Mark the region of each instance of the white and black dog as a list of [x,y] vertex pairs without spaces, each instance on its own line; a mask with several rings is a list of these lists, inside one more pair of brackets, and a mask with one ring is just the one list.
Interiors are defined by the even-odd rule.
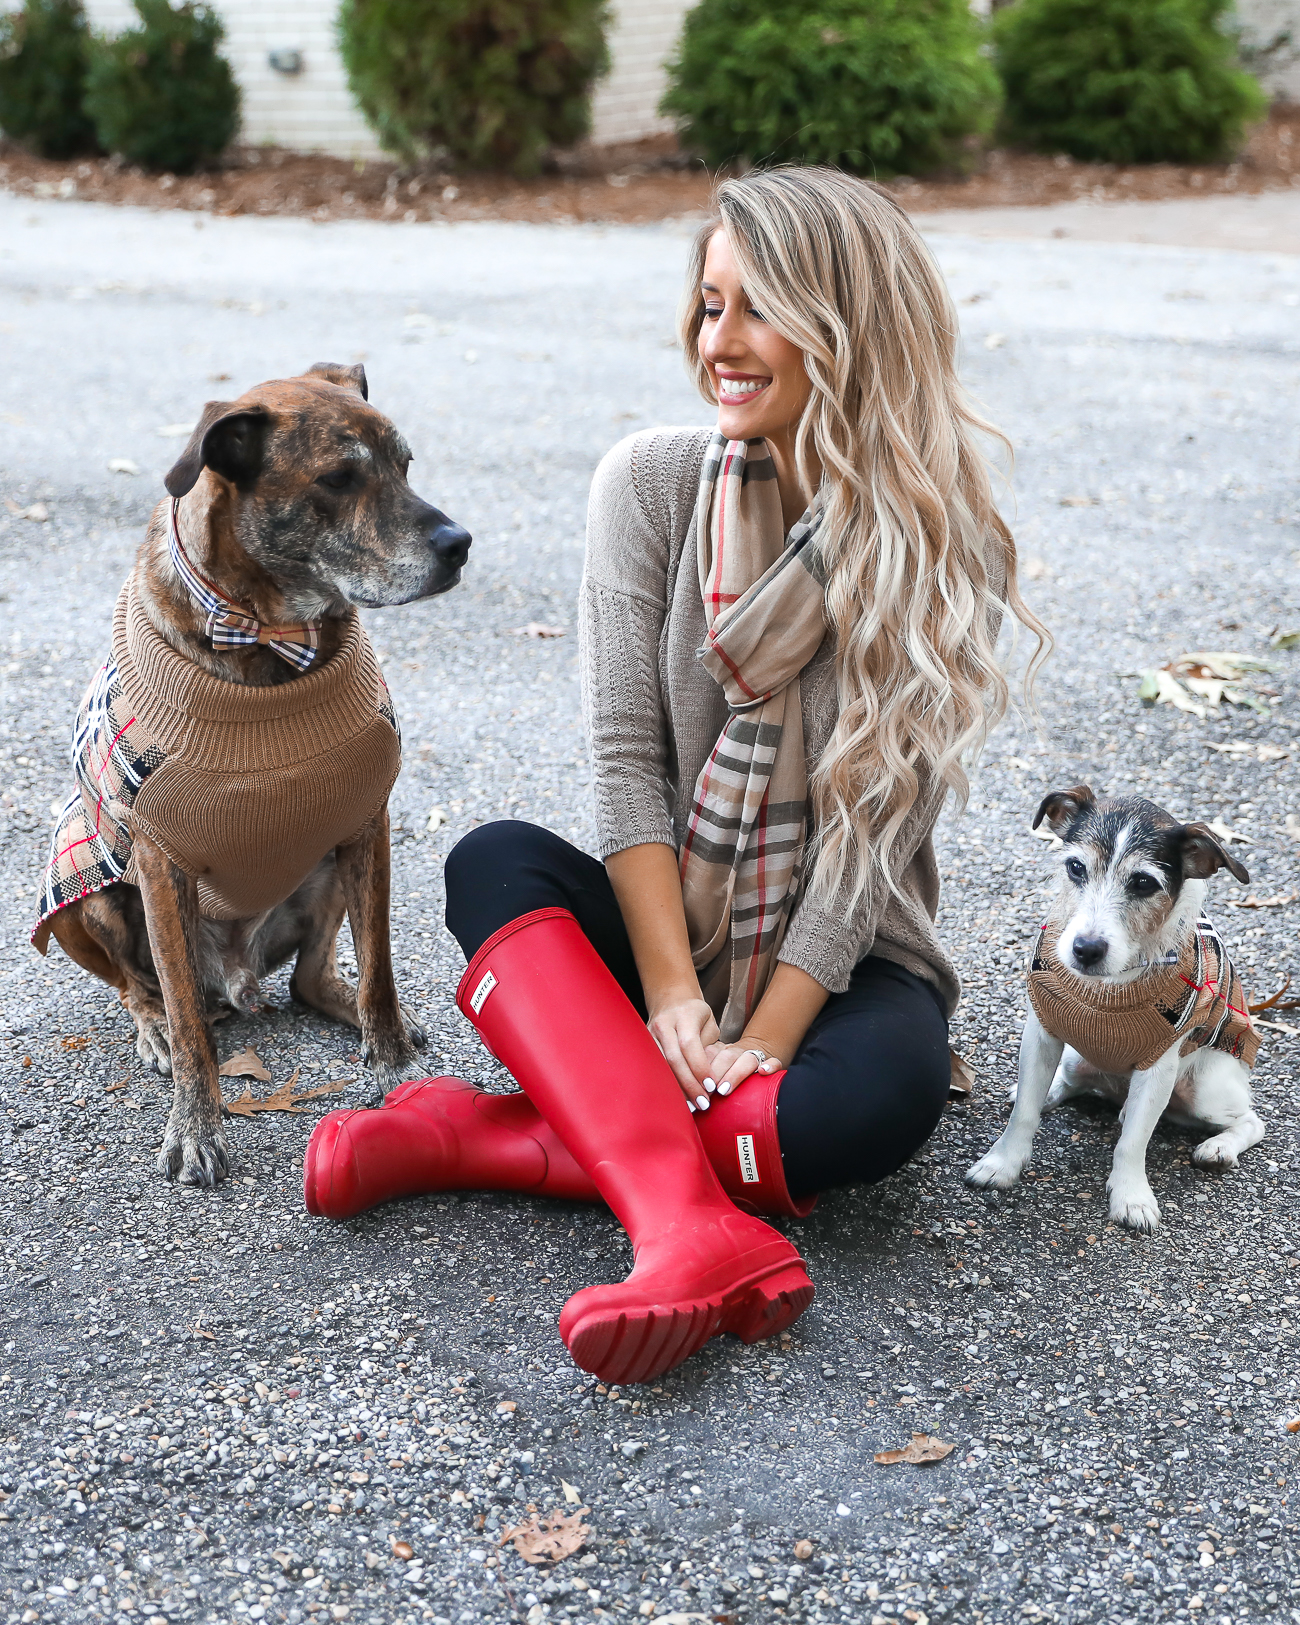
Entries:
[[1145,1170],[1146,1147],[1163,1112],[1185,1124],[1212,1127],[1216,1132],[1196,1146],[1192,1157],[1201,1166],[1229,1167],[1265,1133],[1251,1102],[1250,1071],[1259,1042],[1242,985],[1203,906],[1209,878],[1222,867],[1244,884],[1250,875],[1203,823],[1184,824],[1142,798],[1098,799],[1086,785],[1048,794],[1035,816],[1064,842],[1062,889],[1036,941],[1028,977],[1031,1005],[1022,1034],[1014,1109],[1004,1134],[966,1176],[971,1185],[1004,1189],[1016,1183],[1028,1163],[1042,1113],[1079,1093],[1095,1093],[1121,1104],[1121,1126],[1108,1185],[1111,1220],[1138,1231],[1154,1230],[1161,1216]]

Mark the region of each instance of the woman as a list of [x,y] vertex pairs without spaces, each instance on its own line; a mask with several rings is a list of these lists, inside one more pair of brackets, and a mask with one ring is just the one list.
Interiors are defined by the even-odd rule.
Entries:
[[681,339],[702,395],[717,406],[717,430],[659,430],[627,439],[604,458],[593,481],[581,614],[585,717],[591,740],[600,862],[539,827],[502,821],[466,835],[447,860],[447,922],[470,961],[457,1001],[525,1094],[492,1097],[450,1078],[403,1086],[379,1113],[333,1113],[314,1134],[307,1158],[308,1207],[341,1218],[397,1193],[481,1187],[606,1200],[630,1234],[637,1262],[624,1284],[581,1291],[566,1305],[559,1327],[577,1363],[612,1381],[646,1380],[678,1363],[720,1330],[752,1340],[787,1326],[813,1297],[798,1253],[754,1214],[804,1214],[828,1187],[879,1180],[901,1166],[933,1132],[949,1087],[948,1023],[960,986],[934,928],[939,889],[931,835],[945,795],[966,793],[964,764],[1006,705],[1007,686],[993,653],[1004,602],[1044,640],[1016,591],[1014,542],[996,511],[976,436],[983,430],[956,380],[957,321],[937,268],[906,214],[880,189],[830,170],[786,168],[725,182],[693,255],[680,316]]

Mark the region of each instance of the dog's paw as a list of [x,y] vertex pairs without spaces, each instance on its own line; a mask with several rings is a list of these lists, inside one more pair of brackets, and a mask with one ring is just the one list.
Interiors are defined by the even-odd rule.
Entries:
[[1192,1159],[1198,1166],[1217,1169],[1232,1168],[1238,1165],[1239,1138],[1233,1131],[1226,1131],[1201,1142],[1192,1150]]
[[230,1151],[224,1128],[218,1123],[214,1125],[199,1124],[189,1117],[178,1119],[174,1115],[169,1119],[157,1165],[164,1177],[186,1185],[213,1188],[229,1174],[231,1163]]
[[422,1050],[428,1045],[428,1034],[426,1028],[410,1014],[406,1007],[402,1005],[401,1012],[407,1038],[411,1045],[417,1050]]
[[1007,1157],[994,1148],[968,1170],[965,1176],[966,1183],[976,1187],[1004,1190],[1012,1187],[1018,1182],[1024,1165]]
[[137,1021],[136,1052],[142,1064],[165,1077],[171,1076],[172,1067],[168,1029],[165,1020],[160,1017],[139,1017]]
[[1159,1206],[1150,1188],[1144,1181],[1142,1185],[1109,1184],[1109,1220],[1139,1233],[1152,1233],[1159,1227],[1161,1219]]

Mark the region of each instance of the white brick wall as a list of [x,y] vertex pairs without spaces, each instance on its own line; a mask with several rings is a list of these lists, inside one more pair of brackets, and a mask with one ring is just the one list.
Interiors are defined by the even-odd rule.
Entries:
[[610,44],[612,63],[610,74],[597,86],[593,100],[593,140],[602,143],[635,140],[669,130],[672,126],[655,111],[667,85],[663,65],[674,50],[684,16],[695,0],[614,0]]
[[[214,0],[228,31],[224,50],[243,91],[243,140],[352,157],[374,156],[380,149],[352,100],[334,40],[335,0]],[[655,110],[664,87],[662,64],[674,46],[681,19],[693,0],[615,0],[611,37],[612,71],[596,90],[593,111],[595,140],[605,142],[636,139],[668,128]],[[92,25],[114,33],[138,20],[129,0],[86,0]],[[304,57],[304,70],[293,77],[278,73],[268,65],[268,52],[280,48],[298,49]]]

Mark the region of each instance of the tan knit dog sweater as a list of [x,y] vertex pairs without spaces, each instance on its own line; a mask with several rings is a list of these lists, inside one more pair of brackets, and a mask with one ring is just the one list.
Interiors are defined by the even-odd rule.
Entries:
[[341,648],[324,665],[275,687],[251,687],[215,678],[179,654],[156,630],[128,579],[115,609],[111,656],[90,685],[73,730],[75,788],[57,823],[43,880],[33,943],[45,953],[53,912],[90,893],[136,877],[131,848],[133,832],[143,831],[186,873],[197,879],[201,913],[212,919],[248,919],[286,900],[330,850],[356,835],[384,804],[400,769],[400,740],[395,713],[370,643],[354,610],[349,615]]
[[1065,920],[1052,917],[1042,929],[1034,948],[1028,980],[1031,1003],[1045,1031],[1066,1043],[1101,1071],[1120,1075],[1149,1068],[1181,1037],[1179,1053],[1184,1057],[1199,1048],[1214,1047],[1253,1067],[1260,1039],[1249,1013],[1245,990],[1210,919],[1201,915],[1176,964],[1156,966],[1130,982],[1118,985],[1074,973],[1061,962],[1055,951]]

